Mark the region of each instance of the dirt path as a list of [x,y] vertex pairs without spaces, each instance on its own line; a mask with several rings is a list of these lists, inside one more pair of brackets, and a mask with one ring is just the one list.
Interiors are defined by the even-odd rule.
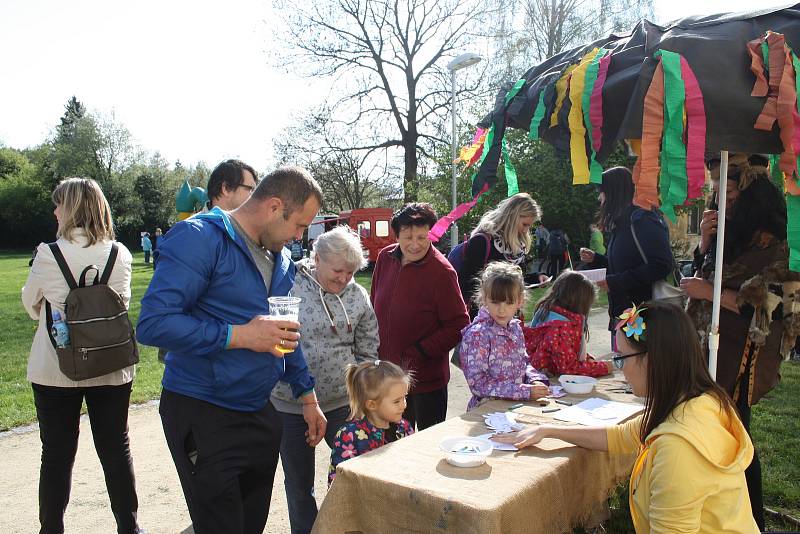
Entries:
[[[132,407],[129,418],[130,438],[138,491],[140,524],[150,534],[188,534],[193,532],[178,478],[163,435],[157,404],[153,403]],[[38,532],[38,479],[41,449],[38,430],[35,426],[0,434],[0,488],[0,532],[26,534]],[[88,419],[84,418],[81,424],[81,436],[73,473],[72,493],[65,517],[66,533],[110,533],[116,529],[109,505],[102,471],[93,446]],[[265,532],[279,534],[290,532],[282,471],[279,465],[276,475],[270,513]],[[449,388],[448,418],[463,413],[470,395],[461,371],[451,366],[452,376]],[[596,355],[608,352],[607,316],[605,311],[592,313],[590,321],[592,333],[589,350]],[[329,450],[323,441],[317,448],[316,456],[317,472],[316,492],[320,503],[324,497]]]

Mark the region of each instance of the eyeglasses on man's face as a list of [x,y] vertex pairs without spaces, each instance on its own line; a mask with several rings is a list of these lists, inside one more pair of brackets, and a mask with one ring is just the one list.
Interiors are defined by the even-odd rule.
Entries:
[[624,360],[631,357],[646,354],[647,351],[634,352],[636,353],[627,354],[615,353],[616,355],[612,357],[614,367],[618,370],[622,370],[624,365]]
[[248,190],[251,194],[254,191],[255,187],[255,186],[250,185],[242,183],[238,187],[244,188]]

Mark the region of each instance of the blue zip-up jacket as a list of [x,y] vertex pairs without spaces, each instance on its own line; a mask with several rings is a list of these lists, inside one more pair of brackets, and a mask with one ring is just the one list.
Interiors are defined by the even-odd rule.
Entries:
[[257,411],[265,406],[278,379],[290,383],[295,398],[314,388],[314,379],[310,375],[300,346],[283,358],[246,349],[227,349],[233,325],[246,325],[254,316],[269,314],[267,296],[286,296],[294,284],[295,267],[286,250],[274,252],[274,267],[269,295],[259,271],[242,237],[236,233],[227,214],[218,209],[177,223],[163,238],[159,246],[159,265],[142,300],[137,332],[139,342],[168,349],[162,386],[169,391],[203,400],[225,408],[241,411]]

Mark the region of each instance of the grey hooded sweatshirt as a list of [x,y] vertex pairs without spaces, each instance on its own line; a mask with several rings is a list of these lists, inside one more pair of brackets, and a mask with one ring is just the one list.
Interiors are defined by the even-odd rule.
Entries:
[[[366,290],[353,279],[339,295],[324,291],[316,278],[316,270],[309,259],[297,263],[297,274],[291,295],[301,298],[298,321],[300,322],[301,345],[311,374],[316,380],[315,391],[322,411],[327,412],[349,405],[344,376],[346,365],[376,359],[379,342],[377,319]],[[302,407],[299,399],[294,399],[290,387],[280,381],[273,390],[271,400],[277,410],[285,413],[302,414]]]

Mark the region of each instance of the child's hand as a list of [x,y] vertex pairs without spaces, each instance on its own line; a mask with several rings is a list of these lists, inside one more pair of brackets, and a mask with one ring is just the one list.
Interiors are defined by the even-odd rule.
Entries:
[[535,381],[530,389],[530,400],[536,400],[548,396],[550,393],[549,389],[543,382]]

